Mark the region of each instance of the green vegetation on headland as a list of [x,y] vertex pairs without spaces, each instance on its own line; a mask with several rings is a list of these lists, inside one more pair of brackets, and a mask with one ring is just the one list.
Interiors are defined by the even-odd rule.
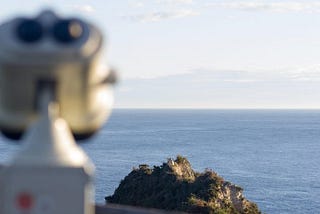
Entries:
[[245,199],[242,193],[242,188],[228,182],[211,170],[206,170],[202,173],[198,173],[193,170],[188,160],[181,156],[177,156],[176,160],[170,159],[165,163],[160,166],[155,166],[151,168],[147,165],[143,164],[136,168],[124,178],[112,196],[105,197],[107,203],[113,203],[152,208],[181,211],[195,213],[227,214],[228,213],[251,214],[260,213],[256,204]]

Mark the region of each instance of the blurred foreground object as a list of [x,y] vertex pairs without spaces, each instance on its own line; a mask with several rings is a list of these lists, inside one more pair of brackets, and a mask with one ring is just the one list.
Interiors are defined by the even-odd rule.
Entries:
[[17,18],[1,25],[0,30],[0,129],[8,138],[19,139],[30,124],[39,117],[39,94],[44,82],[51,82],[54,86],[54,99],[59,105],[59,114],[68,124],[76,137],[83,138],[92,134],[102,126],[110,112],[113,101],[112,92],[109,83],[113,81],[113,74],[106,70],[101,72],[97,63],[103,39],[99,30],[94,26],[76,18],[61,19],[52,12],[46,11],[34,18]]
[[23,149],[0,172],[0,213],[40,214],[94,214],[94,191],[93,182],[94,166],[88,157],[76,144],[73,135],[78,139],[85,139],[89,137],[99,129],[110,114],[113,101],[112,90],[112,85],[115,81],[115,74],[107,70],[102,71],[96,68],[103,38],[101,32],[94,26],[80,19],[74,18],[63,19],[57,16],[51,11],[45,11],[35,18],[17,18],[5,23],[0,26],[0,128],[5,137],[17,140],[23,137],[26,142]]

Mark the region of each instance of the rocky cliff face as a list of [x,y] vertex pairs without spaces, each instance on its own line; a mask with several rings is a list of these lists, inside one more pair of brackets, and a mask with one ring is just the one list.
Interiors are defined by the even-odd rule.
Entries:
[[176,210],[195,213],[254,213],[260,213],[256,204],[247,200],[242,193],[242,188],[228,182],[211,170],[207,170],[202,173],[197,173],[192,169],[188,160],[184,157],[178,156],[176,160],[170,159],[165,163],[160,166],[155,166],[151,168],[147,165],[141,165],[122,180],[119,186],[113,195],[105,198],[108,203],[114,203],[171,210]]

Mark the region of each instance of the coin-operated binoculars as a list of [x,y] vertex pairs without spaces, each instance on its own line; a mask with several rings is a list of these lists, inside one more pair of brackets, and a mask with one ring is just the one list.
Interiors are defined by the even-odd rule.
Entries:
[[22,150],[13,158],[11,162],[0,171],[0,213],[40,214],[90,214],[94,213],[94,190],[92,181],[93,177],[94,166],[87,156],[76,144],[74,139],[86,139],[96,132],[103,124],[110,113],[113,101],[112,90],[112,85],[115,81],[115,73],[97,68],[97,63],[103,40],[101,33],[95,26],[77,18],[64,19],[57,16],[52,11],[45,11],[35,18],[17,18],[5,23],[0,26],[0,131],[8,138],[26,141]]

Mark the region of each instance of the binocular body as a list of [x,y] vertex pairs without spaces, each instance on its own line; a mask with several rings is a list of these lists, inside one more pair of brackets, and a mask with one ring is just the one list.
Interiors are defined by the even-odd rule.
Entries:
[[55,101],[59,106],[59,117],[65,119],[77,140],[88,137],[102,126],[111,111],[113,102],[112,85],[114,81],[114,74],[106,69],[104,70],[98,68],[98,61],[103,42],[102,34],[96,27],[84,21],[77,19],[61,19],[48,10],[33,18],[16,18],[0,26],[0,129],[6,137],[18,139],[28,127],[39,115],[38,107],[39,103],[39,93],[46,84],[53,88]]

